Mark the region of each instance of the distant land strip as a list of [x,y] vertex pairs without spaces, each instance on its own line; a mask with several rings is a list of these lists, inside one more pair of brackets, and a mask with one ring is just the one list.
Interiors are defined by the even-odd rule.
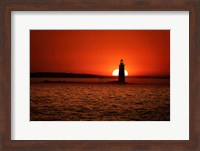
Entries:
[[30,77],[33,78],[105,78],[105,76],[90,74],[83,74],[79,73],[81,74],[73,73],[67,73],[57,72],[59,73],[55,72],[36,72],[34,73],[30,73]]
[[[34,73],[30,73],[30,78],[103,78],[114,77],[112,76],[106,76],[91,74],[76,73],[72,73],[58,72],[32,72]],[[170,79],[170,76],[129,76],[127,77],[143,78],[161,79]]]

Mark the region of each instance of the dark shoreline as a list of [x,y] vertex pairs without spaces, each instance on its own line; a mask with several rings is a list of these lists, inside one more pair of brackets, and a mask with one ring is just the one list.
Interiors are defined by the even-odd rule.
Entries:
[[[108,76],[98,75],[92,74],[76,73],[63,73],[57,72],[59,73],[55,72],[33,72],[35,73],[30,73],[30,78],[113,78],[113,76]],[[153,76],[128,76],[126,77],[142,78],[158,79],[170,79],[170,76],[157,76],[151,75]]]

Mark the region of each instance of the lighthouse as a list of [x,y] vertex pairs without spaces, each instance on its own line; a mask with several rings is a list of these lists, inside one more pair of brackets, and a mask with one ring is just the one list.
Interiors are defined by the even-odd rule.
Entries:
[[124,66],[125,66],[122,59],[120,61],[119,68],[118,81],[120,83],[125,83],[125,77]]

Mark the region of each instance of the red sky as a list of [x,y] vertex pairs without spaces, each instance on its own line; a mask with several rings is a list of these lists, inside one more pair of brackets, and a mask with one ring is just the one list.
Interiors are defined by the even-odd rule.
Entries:
[[128,71],[129,75],[142,76],[148,76],[152,75],[157,76],[170,74],[170,30],[30,30],[30,68],[31,72],[59,72],[82,73],[105,75],[112,75],[113,70],[117,69],[121,58],[123,59],[125,64],[125,69]]

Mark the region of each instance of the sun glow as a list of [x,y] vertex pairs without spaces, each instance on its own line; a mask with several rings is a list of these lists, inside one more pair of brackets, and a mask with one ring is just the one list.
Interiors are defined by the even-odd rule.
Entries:
[[[115,69],[112,73],[113,76],[118,76],[119,72],[119,69]],[[125,70],[124,69],[125,73],[125,76],[128,76],[128,72]]]

